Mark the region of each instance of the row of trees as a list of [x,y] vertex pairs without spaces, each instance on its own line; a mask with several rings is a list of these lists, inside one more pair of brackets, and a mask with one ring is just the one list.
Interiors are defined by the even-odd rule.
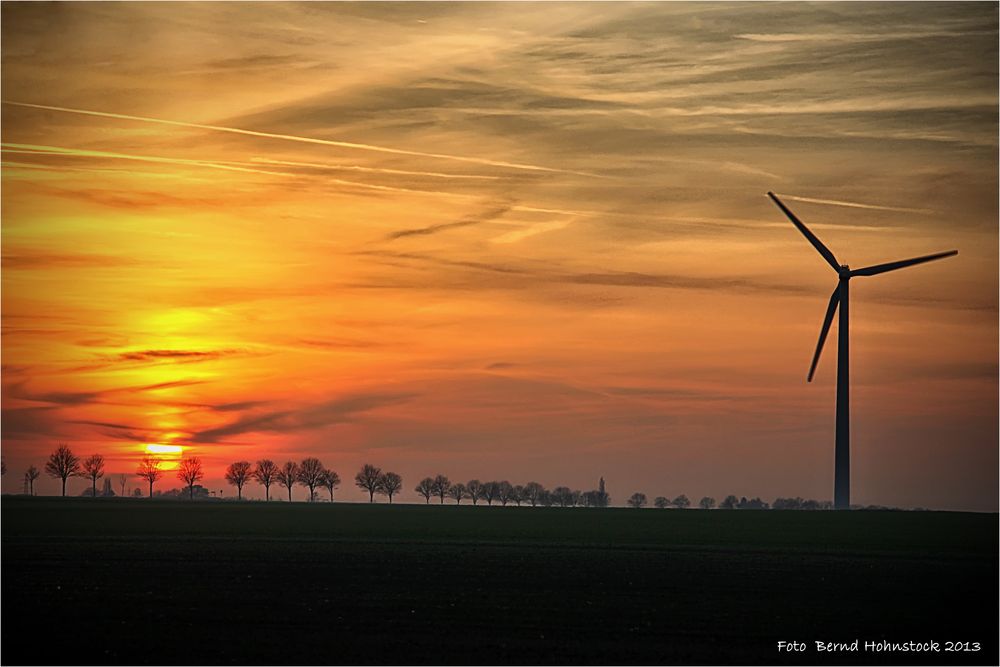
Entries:
[[[734,495],[729,495],[718,505],[718,509],[754,509],[765,510],[769,509],[782,510],[827,510],[833,508],[832,502],[828,501],[805,500],[800,497],[792,498],[777,498],[772,506],[758,497],[749,500],[745,497],[738,498]],[[691,507],[691,502],[685,495],[681,495],[672,500],[662,496],[654,498],[654,507],[661,509],[672,508],[685,509]],[[648,504],[647,496],[643,493],[635,493],[627,501],[627,506],[634,508],[642,508]],[[706,496],[699,501],[698,507],[702,509],[712,509],[716,507],[716,499]]]
[[[562,486],[549,490],[536,482],[516,486],[505,480],[482,482],[476,479],[463,483],[452,483],[446,475],[422,478],[413,490],[429,503],[433,497],[443,505],[448,498],[459,504],[466,499],[476,506],[481,500],[487,504],[574,507],[608,507],[611,499],[604,490],[602,478],[599,490],[581,491]],[[316,499],[318,490],[327,490],[331,503],[341,482],[338,473],[325,467],[318,458],[310,457],[299,462],[289,461],[280,466],[271,459],[262,459],[254,463],[244,460],[231,463],[224,472],[226,481],[237,488],[237,498],[241,499],[245,485],[253,481],[263,486],[266,500],[270,500],[271,485],[285,487],[290,502],[295,485],[306,487],[310,501]],[[68,478],[77,476],[90,480],[91,486],[86,495],[97,496],[97,482],[104,476],[105,460],[97,453],[82,460],[62,443],[50,456],[44,467],[45,473],[61,481],[64,497]],[[376,494],[385,496],[390,503],[403,487],[403,478],[398,474],[366,463],[354,477],[355,485],[369,494],[372,503]],[[203,464],[199,457],[188,457],[181,460],[177,470],[177,478],[184,483],[189,498],[194,498],[196,484],[204,478]],[[140,461],[136,475],[147,483],[152,498],[154,484],[165,476],[161,458],[147,455]],[[778,510],[819,510],[832,508],[832,503],[798,498],[777,498],[772,507]],[[717,506],[721,509],[770,509],[770,505],[759,498],[748,499],[729,495]],[[693,505],[685,494],[672,499],[660,495],[653,500],[653,507],[686,509]],[[638,509],[649,505],[645,493],[634,493],[626,502],[627,506]],[[42,473],[32,464],[25,473],[25,483],[32,495],[34,483]],[[702,509],[716,508],[716,499],[705,496],[697,504]],[[102,495],[109,495],[110,485],[106,479]],[[125,492],[125,475],[119,477],[123,496]]]
[[474,479],[466,483],[452,483],[446,475],[423,478],[415,488],[416,492],[423,497],[428,504],[433,497],[439,499],[440,504],[444,504],[446,498],[453,499],[457,505],[466,498],[475,506],[482,500],[489,506],[496,502],[505,507],[509,504],[539,506],[557,506],[566,507],[575,506],[606,507],[610,502],[609,496],[603,491],[580,491],[561,486],[548,490],[539,483],[533,481],[523,485],[514,485],[507,481],[492,481],[484,482]]

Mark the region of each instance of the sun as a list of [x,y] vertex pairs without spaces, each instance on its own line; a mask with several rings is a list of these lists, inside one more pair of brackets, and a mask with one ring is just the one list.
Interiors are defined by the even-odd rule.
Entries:
[[161,460],[161,470],[172,470],[177,469],[184,448],[180,445],[176,445],[156,443],[149,443],[144,446],[144,450],[146,454],[154,455]]

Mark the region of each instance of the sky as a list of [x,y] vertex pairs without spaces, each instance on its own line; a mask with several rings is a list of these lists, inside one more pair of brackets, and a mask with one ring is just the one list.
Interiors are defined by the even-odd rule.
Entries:
[[[363,462],[402,474],[405,502],[427,474],[593,489],[602,475],[616,505],[636,491],[657,495],[832,498],[836,344],[830,339],[812,384],[805,377],[836,275],[765,195],[773,190],[838,256],[853,268],[956,248],[958,257],[851,282],[852,502],[996,512],[998,499],[998,9],[994,3],[357,3],[3,3],[2,8],[2,444],[5,493],[21,492],[23,471],[65,442],[79,455],[104,454],[109,473],[131,473],[152,445],[173,468],[181,455],[203,459],[209,488],[232,493],[221,474],[235,460],[319,458],[343,478],[339,499],[366,499],[351,481]],[[55,494],[59,483],[43,476],[35,490]],[[169,469],[157,489],[182,486]]]

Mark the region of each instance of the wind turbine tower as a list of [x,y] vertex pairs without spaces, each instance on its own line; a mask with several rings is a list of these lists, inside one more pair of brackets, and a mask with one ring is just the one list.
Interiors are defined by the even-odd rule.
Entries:
[[851,270],[847,264],[839,264],[833,253],[793,214],[773,192],[767,192],[769,196],[813,246],[839,276],[838,284],[832,293],[809,371],[807,381],[811,382],[834,315],[839,307],[838,332],[838,352],[834,500],[834,509],[850,509],[850,421],[849,398],[849,286],[851,278],[872,276],[931,261],[957,255],[958,251],[954,250]]

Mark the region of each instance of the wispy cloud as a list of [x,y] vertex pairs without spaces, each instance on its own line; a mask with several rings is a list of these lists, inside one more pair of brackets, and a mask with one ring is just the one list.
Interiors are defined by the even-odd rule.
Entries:
[[325,427],[330,425],[354,420],[362,414],[383,407],[406,401],[414,397],[413,393],[370,393],[343,397],[328,402],[281,410],[249,415],[223,426],[198,431],[191,436],[191,441],[198,443],[219,442],[231,437],[247,433],[273,432],[288,433]]
[[478,214],[469,215],[459,221],[444,223],[418,228],[405,229],[389,233],[384,239],[390,241],[413,236],[426,236],[450,230],[471,226],[478,225],[495,220],[511,210],[511,205],[501,205]]

